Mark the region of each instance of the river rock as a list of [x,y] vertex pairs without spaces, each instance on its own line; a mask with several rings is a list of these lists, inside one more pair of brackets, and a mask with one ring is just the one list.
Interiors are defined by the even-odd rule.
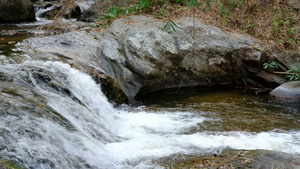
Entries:
[[300,81],[292,81],[283,84],[274,89],[270,94],[270,95],[275,97],[276,98],[281,100],[294,101],[300,101]]
[[133,99],[135,96],[169,88],[194,87],[206,87],[218,85],[233,86],[260,86],[271,87],[268,85],[279,86],[278,82],[270,82],[273,78],[259,77],[260,68],[264,62],[262,54],[259,50],[262,46],[257,43],[251,38],[247,36],[239,34],[229,34],[216,27],[204,24],[196,20],[195,25],[196,32],[194,37],[193,30],[193,18],[183,18],[175,21],[178,26],[175,32],[170,33],[161,31],[165,23],[143,16],[131,16],[115,20],[109,28],[102,32],[92,31],[88,29],[54,36],[30,38],[18,45],[28,54],[37,58],[63,58],[68,62],[73,62],[91,66],[114,78],[119,82],[122,89],[129,98]]
[[273,168],[288,169],[295,169],[299,168],[300,164],[300,156],[277,151],[263,150],[234,150],[228,149],[223,151],[221,154],[215,154],[198,156],[194,155],[186,155],[178,154],[163,158],[156,161],[155,162],[160,165],[167,169],[177,169],[188,168],[201,169],[206,168],[213,169],[217,168],[224,169],[269,169]]
[[29,0],[4,0],[6,1],[1,1],[0,6],[0,23],[11,22],[33,21],[35,20],[35,13],[33,3]]

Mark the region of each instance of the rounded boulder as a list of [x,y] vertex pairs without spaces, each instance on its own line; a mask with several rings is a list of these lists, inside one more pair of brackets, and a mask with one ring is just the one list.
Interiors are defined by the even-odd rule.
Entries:
[[2,0],[0,4],[0,23],[14,22],[33,21],[35,20],[35,13],[33,4],[31,0]]
[[283,84],[274,89],[270,94],[272,96],[276,98],[281,100],[292,101],[300,101],[300,81],[292,81]]

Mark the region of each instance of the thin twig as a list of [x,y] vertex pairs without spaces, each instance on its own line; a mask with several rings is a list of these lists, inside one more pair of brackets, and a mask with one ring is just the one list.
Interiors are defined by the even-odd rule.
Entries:
[[299,74],[297,73],[284,72],[272,72],[275,74],[281,74],[290,75]]

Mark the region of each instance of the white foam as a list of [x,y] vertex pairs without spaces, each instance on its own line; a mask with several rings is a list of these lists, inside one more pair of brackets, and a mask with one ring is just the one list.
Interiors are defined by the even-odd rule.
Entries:
[[188,135],[174,134],[146,134],[142,137],[133,138],[125,141],[114,143],[110,143],[106,145],[108,152],[118,159],[131,159],[136,160],[140,158],[155,158],[172,155],[177,153],[192,154],[199,154],[210,153],[221,150],[225,148],[240,149],[246,149],[250,150],[259,149],[273,150],[291,153],[300,154],[300,132],[279,132],[271,131],[269,132],[254,133],[240,132],[205,132]]
[[[57,168],[76,168],[76,166],[69,166],[79,158],[86,163],[93,167],[106,168],[133,168],[132,163],[137,168],[159,168],[159,166],[150,165],[149,159],[153,159],[167,156],[178,153],[189,154],[196,154],[211,153],[225,148],[242,149],[262,149],[283,151],[283,152],[300,154],[300,131],[290,131],[276,130],[265,132],[254,133],[238,131],[226,132],[213,132],[198,130],[200,125],[206,121],[215,120],[203,117],[201,113],[195,112],[167,111],[147,111],[140,109],[137,111],[127,106],[127,110],[114,108],[107,100],[101,91],[99,86],[86,74],[72,68],[69,65],[58,62],[31,62],[27,61],[19,66],[18,71],[27,67],[38,67],[49,72],[53,78],[67,86],[71,93],[85,105],[83,105],[62,94],[54,92],[32,80],[35,86],[34,90],[47,99],[47,104],[63,117],[68,120],[76,130],[71,131],[53,121],[46,118],[28,117],[19,120],[10,120],[7,118],[10,128],[6,128],[5,123],[0,123],[0,129],[5,128],[15,134],[12,146],[17,148],[20,154],[12,154],[29,163],[28,155],[38,158],[47,158],[57,165]],[[27,127],[34,124],[36,125],[28,129],[38,133],[44,136],[39,139],[21,136],[16,131],[23,127]],[[78,165],[84,169],[84,162],[78,161]],[[190,133],[191,128],[203,132]],[[18,72],[13,72],[16,77]],[[8,67],[12,70],[12,64]],[[12,72],[10,69],[7,73]]]

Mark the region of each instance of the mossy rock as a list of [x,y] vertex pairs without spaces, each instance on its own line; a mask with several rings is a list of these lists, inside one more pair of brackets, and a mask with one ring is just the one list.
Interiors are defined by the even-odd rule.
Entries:
[[25,168],[18,165],[13,162],[12,162],[8,160],[4,160],[0,159],[0,169],[25,169]]
[[59,8],[55,8],[55,9],[50,11],[46,13],[45,18],[49,20],[53,20],[61,8],[60,6]]
[[110,76],[98,71],[94,69],[88,68],[81,68],[81,70],[85,70],[88,74],[90,74],[97,83],[101,84],[101,89],[103,93],[108,99],[110,101],[118,105],[120,104],[127,103],[129,99],[128,98],[127,96],[121,88],[121,87],[118,81],[114,78]]
[[109,76],[103,74],[100,76],[101,86],[102,91],[104,94],[108,99],[108,100],[112,101],[117,104],[120,104],[128,102],[128,98],[121,88],[120,85],[117,80]]

